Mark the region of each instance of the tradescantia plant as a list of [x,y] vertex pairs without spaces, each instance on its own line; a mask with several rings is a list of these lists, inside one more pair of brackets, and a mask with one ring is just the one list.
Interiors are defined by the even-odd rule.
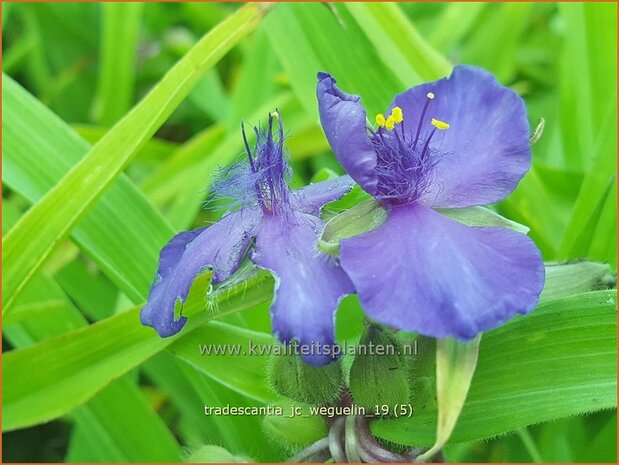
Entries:
[[[317,94],[323,128],[337,157],[350,174],[291,192],[286,183],[287,165],[284,153],[284,132],[278,111],[270,115],[264,133],[255,127],[256,145],[252,151],[242,128],[247,160],[225,170],[214,184],[214,193],[235,199],[240,207],[211,226],[176,235],[161,251],[158,271],[140,318],[143,324],[154,327],[162,338],[178,333],[187,321],[181,310],[195,276],[207,269],[213,270],[212,284],[224,282],[234,274],[246,253],[253,263],[274,273],[277,281],[271,311],[273,332],[284,344],[293,344],[296,352],[273,363],[273,390],[298,402],[326,405],[352,402],[361,406],[361,413],[343,406],[327,435],[290,460],[318,459],[323,453],[337,461],[425,461],[433,459],[451,435],[467,395],[477,361],[481,332],[501,325],[517,313],[528,314],[536,305],[544,284],[545,271],[539,250],[523,233],[506,228],[489,227],[493,221],[467,226],[436,214],[431,208],[464,208],[498,200],[512,191],[530,166],[530,133],[523,101],[514,92],[499,85],[493,76],[480,68],[458,66],[449,78],[412,88],[394,99],[387,117],[380,113],[376,117],[377,129],[369,127],[359,98],[340,91],[331,75],[319,72]],[[346,415],[364,419],[366,407],[376,416],[403,416],[420,397],[410,392],[417,380],[406,374],[408,362],[396,340],[376,335],[385,331],[370,324],[360,344],[392,347],[390,358],[369,354],[355,357],[349,376],[349,387],[342,386],[340,367],[317,369],[303,366],[333,363],[338,357],[335,344],[334,314],[343,295],[359,292],[362,309],[375,320],[422,335],[437,337],[436,373],[438,413],[436,442],[430,450],[414,449],[399,455],[375,442],[365,420],[345,420]],[[342,197],[353,187],[353,178],[378,201],[385,213],[375,228],[340,240],[338,261],[328,260],[319,246],[324,224],[319,216],[323,205]],[[338,442],[344,433],[358,441],[347,454]],[[470,134],[480,118],[485,118],[489,129],[474,138]],[[447,137],[435,136],[453,125],[442,120],[449,119],[458,128]],[[462,345],[445,338],[475,341]],[[277,138],[273,136],[275,119],[278,125]],[[428,108],[442,119],[428,116]],[[181,315],[174,309],[180,300]],[[293,362],[300,354],[302,362]]]
[[[137,4],[65,5],[3,4],[3,368],[2,391],[3,461],[143,462],[360,461],[544,462],[615,461],[616,383],[616,126],[615,5],[607,4],[329,4]],[[354,352],[371,346],[394,349],[392,354]],[[528,123],[543,116],[546,121],[543,137]],[[256,131],[238,130],[241,120],[256,125]]]

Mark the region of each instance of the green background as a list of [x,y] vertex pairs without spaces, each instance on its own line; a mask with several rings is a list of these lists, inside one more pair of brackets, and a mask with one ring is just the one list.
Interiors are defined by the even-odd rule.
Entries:
[[[454,63],[478,64],[524,97],[532,125],[545,118],[544,136],[534,146],[533,168],[510,197],[494,207],[500,214],[527,226],[547,262],[586,258],[616,267],[616,87],[617,4],[539,3],[279,4],[265,16],[260,7],[213,3],[85,4],[3,3],[3,430],[3,461],[182,461],[208,443],[224,447],[233,457],[204,451],[211,460],[232,461],[235,455],[276,462],[290,455],[278,439],[263,433],[261,418],[203,417],[202,404],[258,405],[275,399],[264,383],[265,359],[202,360],[194,353],[199,342],[269,339],[269,281],[244,295],[234,290],[221,302],[218,315],[206,315],[199,292],[186,311],[196,314],[191,329],[173,339],[161,340],[137,324],[138,306],[145,301],[160,249],[173,234],[217,219],[226,207],[210,198],[209,187],[217,168],[237,159],[242,152],[240,120],[257,125],[276,107],[282,113],[296,186],[307,184],[323,167],[342,173],[319,127],[315,94],[315,72],[330,71],[345,90],[360,94],[370,114],[385,110],[394,94],[419,83],[446,75]],[[616,461],[616,322],[614,292],[601,291],[549,302],[533,316],[492,332],[483,343],[468,414],[462,418],[469,434],[456,431],[446,456],[456,461]],[[358,337],[362,316],[354,298],[348,298],[338,316],[338,337]],[[432,436],[408,436],[401,424],[375,431],[392,440],[428,442]],[[509,378],[509,373],[529,373],[538,385],[519,384],[519,376]],[[520,368],[514,361],[526,356],[538,360],[540,366]],[[540,327],[557,328],[553,337],[540,338]],[[543,384],[558,389],[544,394]],[[217,316],[219,322],[198,325]],[[589,271],[574,272],[585,279]]]

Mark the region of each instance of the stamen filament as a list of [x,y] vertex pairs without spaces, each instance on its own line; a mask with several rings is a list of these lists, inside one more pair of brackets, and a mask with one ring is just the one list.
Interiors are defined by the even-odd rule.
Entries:
[[421,115],[419,120],[417,129],[415,137],[413,144],[413,150],[415,149],[418,142],[421,130],[427,109],[429,105],[430,100],[433,100],[435,96],[433,92],[428,92],[427,94],[427,98],[424,104]]
[[256,171],[253,159],[251,152],[250,146],[249,146],[245,131],[244,124],[245,123],[241,122],[241,127],[243,140],[250,165],[252,172],[255,173]]

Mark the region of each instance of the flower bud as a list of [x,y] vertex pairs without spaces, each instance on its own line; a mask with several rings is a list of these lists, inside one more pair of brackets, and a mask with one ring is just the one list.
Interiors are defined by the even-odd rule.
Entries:
[[323,366],[314,366],[304,363],[299,355],[294,353],[286,353],[272,358],[269,370],[269,381],[273,389],[278,393],[290,399],[307,404],[316,405],[332,404],[339,399],[343,376],[341,365],[339,360]]
[[317,415],[311,415],[310,410],[310,406],[292,401],[287,399],[283,399],[275,404],[283,410],[283,415],[275,415],[265,416],[263,422],[263,429],[265,433],[274,443],[282,446],[291,452],[306,447],[315,442],[327,436],[328,432],[327,426],[323,418]]
[[392,332],[385,330],[378,325],[370,324],[366,329],[361,339],[361,346],[352,365],[350,373],[350,388],[354,401],[359,405],[374,413],[381,413],[381,407],[388,406],[391,413],[397,405],[409,404],[410,392],[406,360],[402,345]]

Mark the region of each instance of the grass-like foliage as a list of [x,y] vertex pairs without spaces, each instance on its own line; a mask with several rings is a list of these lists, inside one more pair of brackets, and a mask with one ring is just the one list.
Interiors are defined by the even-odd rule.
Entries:
[[[2,390],[3,462],[86,462],[282,461],[328,431],[322,420],[205,414],[204,406],[252,407],[295,404],[274,390],[267,373],[274,362],[267,355],[201,354],[203,344],[274,345],[268,308],[273,296],[273,277],[246,262],[230,281],[209,289],[209,272],[197,279],[182,312],[191,319],[180,333],[164,340],[139,323],[139,310],[147,298],[161,248],[175,233],[216,222],[229,206],[211,195],[215,175],[243,155],[240,121],[260,125],[276,107],[285,125],[294,188],[342,172],[320,128],[315,91],[317,70],[333,73],[344,90],[361,95],[369,114],[384,111],[393,95],[417,84],[442,77],[458,62],[482,66],[525,98],[532,128],[543,117],[545,131],[533,147],[533,167],[509,198],[491,207],[442,212],[463,224],[506,226],[529,234],[542,252],[548,275],[538,309],[482,336],[475,372],[460,373],[459,359],[437,363],[466,380],[463,390],[440,381],[443,410],[452,391],[465,403],[442,453],[450,462],[616,461],[616,313],[617,193],[616,166],[617,6],[610,3],[342,3],[338,4],[122,3],[3,3],[2,150],[3,273],[2,312],[3,355]],[[419,340],[419,353],[402,362],[402,382],[415,410],[411,419],[385,415],[369,424],[375,439],[399,452],[434,444],[441,405],[436,405],[435,344]],[[320,247],[330,255],[339,254],[339,240],[384,222],[380,208],[357,189],[322,212],[329,222]],[[345,298],[335,320],[339,343],[358,343],[366,323],[356,297]],[[343,394],[349,379],[354,361],[348,354],[340,362]],[[411,334],[398,334],[403,343],[412,343]]]

